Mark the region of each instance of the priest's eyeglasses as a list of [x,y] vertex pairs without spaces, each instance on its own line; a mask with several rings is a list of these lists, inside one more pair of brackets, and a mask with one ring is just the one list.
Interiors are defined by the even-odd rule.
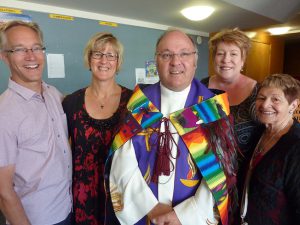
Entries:
[[160,57],[162,60],[167,62],[171,60],[176,56],[178,56],[180,60],[186,60],[188,59],[193,55],[197,53],[196,51],[192,52],[183,52],[177,53],[165,52],[159,53],[161,52],[157,52],[156,55]]

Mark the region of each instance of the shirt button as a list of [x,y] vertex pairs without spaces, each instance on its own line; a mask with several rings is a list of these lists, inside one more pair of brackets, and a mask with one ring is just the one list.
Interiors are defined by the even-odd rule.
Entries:
[[65,149],[64,152],[65,153],[66,153]]
[[52,122],[54,122],[54,118],[51,118]]
[[60,135],[60,134],[58,134],[57,136],[59,139]]

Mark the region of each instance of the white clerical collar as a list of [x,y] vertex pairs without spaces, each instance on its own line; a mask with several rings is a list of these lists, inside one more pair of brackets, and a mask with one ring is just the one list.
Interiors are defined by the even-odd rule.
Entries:
[[161,91],[161,95],[167,98],[169,97],[176,98],[180,96],[182,99],[182,96],[186,96],[186,98],[188,93],[189,93],[191,85],[190,85],[184,89],[180,91],[174,91],[167,88],[161,83],[160,82]]
[[175,92],[177,91],[173,91],[167,88],[160,83],[161,93],[161,112],[165,115],[184,108],[187,97],[191,87],[191,85],[181,91]]

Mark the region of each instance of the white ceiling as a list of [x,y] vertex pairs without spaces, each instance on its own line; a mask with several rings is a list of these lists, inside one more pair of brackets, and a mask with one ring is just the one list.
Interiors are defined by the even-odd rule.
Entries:
[[[24,1],[6,0],[1,0],[0,6],[15,6],[20,8],[24,7],[28,9],[28,4],[35,3],[29,6],[31,10],[38,11],[40,4],[46,10],[55,7],[87,12],[94,15],[96,14],[107,15],[118,18],[128,19],[164,25],[165,26],[177,27],[205,33],[209,33],[218,31],[223,28],[238,27],[242,29],[251,29],[266,28],[271,26],[287,24],[292,26],[292,33],[300,32],[300,0],[197,0],[129,0],[62,0],[28,0]],[[216,8],[212,16],[205,20],[197,22],[187,20],[180,14],[180,10],[188,6],[204,4],[209,4]]]

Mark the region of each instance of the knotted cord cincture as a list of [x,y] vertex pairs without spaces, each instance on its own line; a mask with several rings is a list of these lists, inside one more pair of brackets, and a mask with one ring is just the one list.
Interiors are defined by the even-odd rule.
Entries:
[[[159,130],[160,131],[155,131],[158,135],[157,140],[156,142],[158,146],[157,153],[154,170],[153,175],[151,179],[152,182],[157,183],[158,183],[158,176],[162,175],[169,176],[170,174],[175,168],[174,164],[171,159],[175,159],[179,157],[180,153],[179,147],[174,139],[173,134],[177,134],[176,133],[172,133],[169,128],[169,119],[165,117],[163,117],[160,121],[160,126],[163,122],[165,129],[164,133]],[[172,155],[172,152],[173,144],[175,145],[177,150],[175,156]]]

